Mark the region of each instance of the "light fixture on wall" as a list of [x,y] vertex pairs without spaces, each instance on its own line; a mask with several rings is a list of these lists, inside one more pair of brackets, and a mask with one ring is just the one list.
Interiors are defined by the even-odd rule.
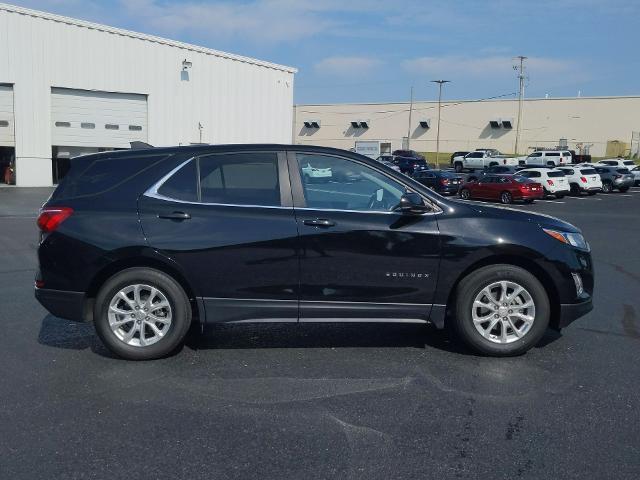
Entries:
[[192,67],[192,62],[187,60],[188,59],[184,59],[182,62],[182,70],[185,71],[186,71]]
[[303,123],[306,128],[313,128],[317,129],[320,128],[320,121],[314,120],[305,120]]
[[489,120],[490,127],[493,129],[496,129],[501,128],[501,121],[498,119],[493,119]]
[[431,120],[429,119],[423,119],[419,121],[419,123],[420,127],[424,129],[429,129],[430,127]]
[[506,129],[513,129],[513,125],[514,123],[512,118],[502,118],[501,121],[502,127]]

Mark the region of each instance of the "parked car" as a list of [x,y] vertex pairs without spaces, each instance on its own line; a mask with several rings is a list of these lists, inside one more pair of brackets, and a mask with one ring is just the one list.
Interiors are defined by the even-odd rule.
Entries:
[[394,156],[394,164],[399,168],[402,173],[412,176],[416,170],[426,170],[430,168],[424,159],[414,158],[410,157]]
[[572,159],[571,152],[567,151],[556,150],[554,151],[535,151],[525,157],[518,157],[520,164],[529,167],[545,166],[556,167],[562,165],[567,165],[571,163]]
[[630,170],[634,168],[636,164],[633,160],[629,160],[621,158],[617,158],[615,159],[606,159],[598,161],[595,165],[616,166],[622,168],[627,168]]
[[422,170],[416,172],[413,176],[414,179],[423,185],[443,195],[453,194],[457,194],[462,181],[461,177],[450,172],[441,170]]
[[463,157],[469,153],[471,153],[468,151],[459,151],[455,152],[451,155],[450,160],[451,165],[453,165],[454,159],[457,157]]
[[320,182],[326,182],[330,180],[333,176],[332,172],[330,168],[323,168],[316,166],[311,165],[311,163],[306,163],[308,164],[302,167],[302,173],[309,184],[313,181]]
[[401,171],[399,167],[394,163],[394,157],[391,155],[380,155],[376,160],[390,168],[394,170],[399,172]]
[[640,186],[640,166],[637,166],[630,170],[631,173],[634,177],[635,186]]
[[417,152],[413,150],[396,150],[392,152],[393,156],[410,158],[415,159],[421,160],[425,161],[425,157]]
[[583,167],[571,165],[557,168],[563,172],[564,172],[566,178],[569,183],[570,193],[574,195],[579,195],[584,192],[589,195],[593,195],[602,190],[602,182],[600,177],[594,168],[590,167]]
[[543,197],[543,189],[541,184],[519,175],[486,175],[475,181],[464,183],[460,188],[460,197],[463,199],[473,199],[496,200],[504,204],[510,204],[516,201],[522,201],[526,203],[532,203],[535,199],[539,199]]
[[600,175],[602,183],[602,193],[610,193],[617,189],[619,191],[623,193],[629,190],[635,183],[634,175],[626,168],[622,168],[614,166],[601,165],[596,165],[595,168],[596,172]]
[[[540,341],[549,326],[560,330],[592,309],[593,273],[589,247],[578,228],[550,216],[470,204],[441,197],[411,178],[384,168],[373,159],[342,150],[314,146],[256,144],[176,147],[106,152],[79,157],[43,207],[37,221],[40,230],[35,296],[50,313],[60,318],[91,321],[104,344],[120,357],[139,360],[166,356],[180,347],[193,320],[201,325],[223,322],[403,321],[451,327],[458,337],[480,353],[499,356],[522,354]],[[363,180],[334,189],[329,185],[316,186],[302,169],[311,163],[333,170],[358,170]],[[530,182],[521,177],[519,193]]]
[[533,180],[541,183],[543,186],[545,196],[552,195],[559,199],[570,193],[570,186],[568,181],[565,176],[564,172],[558,169],[542,168],[529,168],[518,171],[518,175],[524,176]]
[[471,170],[476,170],[499,165],[518,165],[518,159],[501,156],[494,156],[492,152],[481,150],[469,153],[463,157],[455,157],[453,164],[455,171],[460,174],[464,169]]
[[474,150],[487,153],[490,156],[502,156],[502,154],[499,150],[490,148],[478,148]]
[[490,174],[516,174],[518,171],[523,169],[524,167],[519,166],[515,165],[493,165],[495,166],[488,167],[481,171],[472,173],[467,177],[467,181],[477,180],[479,177]]

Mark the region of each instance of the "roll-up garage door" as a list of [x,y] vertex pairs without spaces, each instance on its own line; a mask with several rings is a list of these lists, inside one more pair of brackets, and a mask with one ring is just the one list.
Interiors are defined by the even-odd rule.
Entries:
[[147,95],[56,88],[52,88],[52,145],[57,146],[66,146],[110,148],[128,148],[131,141],[147,141],[148,137],[147,126]]
[[12,86],[0,85],[0,146],[11,147],[15,146],[14,127],[14,114],[13,91]]

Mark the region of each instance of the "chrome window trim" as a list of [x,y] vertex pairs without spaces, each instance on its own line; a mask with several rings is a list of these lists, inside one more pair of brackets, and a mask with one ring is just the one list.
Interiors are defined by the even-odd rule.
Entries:
[[[202,202],[196,202],[177,199],[163,195],[158,193],[158,190],[176,173],[190,162],[204,156],[194,156],[179,164],[144,192],[143,196],[160,200],[173,202],[183,204],[213,206],[278,209],[293,210],[339,212],[353,213],[388,214],[402,215],[401,213],[393,211],[363,210],[331,209],[287,206],[277,206],[257,205],[237,204]],[[426,212],[420,215],[435,215],[443,213],[442,209],[430,199],[416,191],[423,199],[423,201],[427,202],[434,208],[434,212]],[[388,177],[394,181],[401,183],[400,181],[381,172],[374,168],[374,170]],[[369,165],[363,164],[369,167]]]

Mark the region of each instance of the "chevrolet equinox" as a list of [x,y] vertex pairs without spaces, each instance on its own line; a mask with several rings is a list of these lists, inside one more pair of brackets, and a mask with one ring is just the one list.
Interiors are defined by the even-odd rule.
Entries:
[[[119,357],[138,360],[162,357],[178,349],[193,321],[203,325],[218,322],[395,322],[428,323],[446,328],[477,352],[498,356],[519,355],[536,345],[548,327],[560,329],[591,310],[594,280],[589,246],[577,228],[557,218],[444,198],[403,174],[355,153],[323,147],[280,145],[202,145],[99,153],[73,159],[70,171],[43,206],[37,222],[40,230],[35,296],[51,314],[68,320],[91,321],[104,344]],[[325,172],[325,182],[313,182],[314,170]]]

